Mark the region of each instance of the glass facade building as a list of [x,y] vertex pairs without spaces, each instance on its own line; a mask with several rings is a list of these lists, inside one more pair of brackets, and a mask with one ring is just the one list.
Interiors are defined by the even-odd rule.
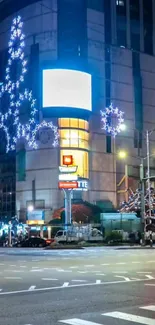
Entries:
[[[50,118],[58,127],[60,139],[60,148],[52,148],[53,133],[46,128],[37,133],[38,150],[34,151],[20,145],[17,151],[16,161],[12,158],[12,183],[11,187],[4,181],[4,194],[0,202],[5,202],[0,211],[9,211],[8,204],[13,207],[16,192],[16,212],[24,220],[30,201],[38,209],[45,210],[45,220],[50,219],[54,209],[63,206],[63,193],[58,188],[59,166],[62,162],[62,155],[71,154],[78,167],[78,174],[81,179],[88,180],[89,184],[88,191],[81,193],[81,198],[92,203],[103,202],[110,202],[112,207],[116,206],[120,199],[117,194],[117,185],[124,174],[125,162],[117,160],[117,152],[124,148],[128,153],[127,162],[132,180],[132,188],[136,187],[139,173],[139,156],[146,156],[145,139],[145,130],[154,128],[155,110],[155,0],[44,0],[40,1],[34,0],[5,0],[0,3],[0,80],[4,80],[5,67],[7,60],[7,50],[12,17],[19,13],[24,21],[24,29],[26,45],[25,52],[29,63],[26,84],[32,89],[37,100],[39,112],[38,121],[44,118],[49,122]],[[53,115],[52,110],[43,108],[41,103],[42,91],[42,69],[51,68],[71,69],[87,72],[92,75],[92,114],[81,114],[76,110],[70,114],[66,107],[65,114],[56,108]],[[115,140],[109,134],[105,134],[101,126],[100,111],[112,103],[124,112],[125,123],[127,127],[125,132],[118,135]],[[155,138],[154,133],[152,135],[149,149],[153,151]],[[23,110],[21,118],[25,121],[28,114],[27,110]],[[4,169],[1,167],[1,179],[4,179]],[[154,161],[151,159],[151,169],[154,170]],[[5,155],[0,153],[0,164]],[[3,187],[1,180],[0,188]],[[16,182],[14,176],[16,172]],[[13,193],[10,197],[8,193]],[[1,106],[1,110],[5,108]]]

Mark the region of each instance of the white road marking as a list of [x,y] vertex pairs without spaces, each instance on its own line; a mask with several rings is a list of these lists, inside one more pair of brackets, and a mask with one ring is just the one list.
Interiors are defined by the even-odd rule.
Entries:
[[145,261],[148,263],[155,263],[155,260],[151,260],[153,261]]
[[155,311],[155,305],[151,305],[149,306],[140,307],[138,308],[151,311]]
[[30,286],[28,290],[31,291],[35,290],[36,286]]
[[152,274],[152,272],[136,272],[138,275],[138,273],[141,274]]
[[16,267],[16,265],[8,265],[11,267]]
[[72,280],[72,282],[87,282],[87,280]]
[[124,265],[128,263],[123,262],[119,262],[115,264],[118,265]]
[[102,324],[91,322],[92,321],[87,321],[79,319],[78,319],[74,318],[76,319],[71,319],[59,321],[61,323],[72,325],[100,325]]
[[96,265],[84,265],[84,267],[94,267]]
[[124,312],[119,312],[115,311],[117,312],[113,312],[102,314],[102,315],[115,318],[118,319],[130,321],[134,323],[139,323],[145,325],[153,325],[155,324],[155,320],[151,318],[143,317],[131,314],[123,313]]
[[0,263],[0,266],[4,266],[6,264]]
[[4,277],[4,279],[11,280],[21,280],[23,278],[19,277]]
[[[63,288],[63,286],[58,286],[56,287],[52,287],[38,288],[34,290],[37,292],[48,291],[59,290]],[[85,283],[69,285],[68,288],[68,289],[71,288],[90,286],[95,286],[97,285],[96,282],[94,283]],[[24,293],[29,293],[30,291],[26,289],[27,290],[22,290],[12,291],[4,292],[0,293],[0,295],[8,295]],[[128,282],[124,280],[119,280],[121,281],[113,281],[101,282],[101,285],[112,285],[128,283],[130,283]],[[130,282],[138,282],[151,281],[148,279],[140,279],[136,280],[130,280]],[[150,285],[152,285],[151,283]],[[154,285],[155,287],[155,284]]]
[[20,268],[26,268],[28,266],[20,266]]
[[[123,278],[124,280],[128,282],[131,281],[128,277],[116,275],[115,277],[119,278]],[[138,280],[138,279],[137,278],[137,280]]]
[[138,261],[132,261],[132,264],[140,264],[142,262]]
[[149,275],[145,275],[148,279],[152,280],[155,279],[153,276]]
[[59,279],[47,278],[42,278],[43,281],[57,281]]
[[107,263],[105,263],[100,265],[104,266],[109,266],[111,264]]
[[114,271],[111,273],[123,274],[127,274],[129,272],[125,271]]
[[96,284],[101,284],[101,280],[96,280]]
[[30,272],[42,272],[44,270],[42,269],[34,269],[30,270]]
[[71,269],[75,269],[79,268],[79,266],[70,266]]
[[69,270],[57,269],[57,272],[72,273],[72,270]]
[[106,275],[102,273],[97,273],[96,275],[104,276]]
[[[23,273],[25,271],[21,270],[13,270],[10,272],[19,273]],[[9,271],[9,270],[8,269],[8,271]]]
[[63,282],[65,283],[61,286],[64,287],[68,287],[69,286],[69,282]]
[[155,284],[144,284],[147,286],[155,286]]
[[88,273],[88,271],[78,271],[78,273],[84,274]]

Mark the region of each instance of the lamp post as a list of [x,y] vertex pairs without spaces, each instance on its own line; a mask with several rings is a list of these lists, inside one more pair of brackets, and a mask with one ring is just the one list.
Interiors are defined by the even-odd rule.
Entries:
[[145,245],[146,230],[146,226],[145,213],[145,196],[144,179],[144,159],[146,158],[141,158],[140,169],[140,175],[141,191],[141,227],[143,234],[144,232],[144,236],[143,241]]
[[151,200],[150,185],[150,151],[149,138],[149,134],[150,134],[153,132],[154,131],[150,131],[150,133],[149,132],[147,129],[146,134],[146,139],[147,155],[147,179],[148,187],[149,203],[149,220],[151,220]]
[[[129,186],[128,185],[128,164],[125,164],[125,175],[121,181],[118,185],[118,186],[122,184],[123,181],[125,181],[125,199],[126,203],[128,200],[128,191],[126,191],[127,190]],[[118,152],[118,156],[121,160],[125,160],[127,156],[127,152],[123,150],[121,150]]]

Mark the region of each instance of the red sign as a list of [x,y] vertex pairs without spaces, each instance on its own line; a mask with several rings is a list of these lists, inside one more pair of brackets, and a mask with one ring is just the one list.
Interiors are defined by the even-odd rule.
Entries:
[[59,189],[71,189],[78,188],[78,182],[74,181],[70,182],[64,182],[60,181],[58,184]]
[[64,165],[68,166],[73,165],[73,156],[71,155],[64,155],[63,158],[63,165]]

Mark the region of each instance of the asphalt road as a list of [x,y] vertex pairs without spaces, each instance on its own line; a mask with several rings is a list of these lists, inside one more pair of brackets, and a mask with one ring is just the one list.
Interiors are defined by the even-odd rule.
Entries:
[[155,325],[155,250],[120,250],[109,248],[90,248],[82,250],[47,251],[38,249],[9,249],[5,248],[0,250],[0,325],[59,325],[63,324],[78,325],[133,325],[138,324]]

